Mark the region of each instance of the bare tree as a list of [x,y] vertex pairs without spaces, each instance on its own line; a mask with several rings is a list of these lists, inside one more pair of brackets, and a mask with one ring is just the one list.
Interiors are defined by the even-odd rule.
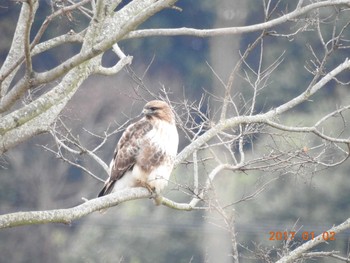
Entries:
[[[44,147],[63,160],[80,168],[97,180],[108,174],[108,165],[99,157],[98,152],[104,146],[111,136],[123,130],[127,123],[112,129],[107,127],[103,136],[88,132],[89,136],[97,138],[101,143],[92,148],[84,146],[80,139],[60,117],[61,112],[86,79],[94,74],[115,75],[125,67],[133,77],[141,99],[143,95],[167,100],[175,109],[178,125],[189,144],[177,155],[176,166],[189,165],[193,170],[190,182],[173,181],[173,186],[191,199],[185,203],[178,203],[163,196],[162,204],[171,208],[185,211],[198,210],[215,211],[223,222],[222,226],[230,235],[233,262],[239,262],[239,244],[235,227],[235,212],[231,209],[235,204],[255,198],[279,177],[285,174],[297,174],[306,168],[314,173],[320,170],[341,165],[349,158],[350,144],[348,123],[350,106],[348,101],[342,100],[340,105],[332,105],[314,121],[303,121],[287,118],[296,109],[321,95],[322,91],[331,85],[337,89],[349,85],[347,74],[350,67],[350,62],[345,54],[350,47],[349,23],[349,0],[299,1],[279,14],[281,1],[262,0],[264,21],[254,25],[208,29],[182,28],[168,28],[136,29],[144,22],[162,10],[169,8],[179,11],[175,0],[135,0],[120,8],[120,1],[107,0],[103,1],[52,1],[52,14],[45,19],[35,36],[31,36],[32,28],[40,2],[35,0],[20,1],[22,6],[11,48],[0,70],[1,89],[0,94],[0,152],[4,153],[19,144],[40,133],[47,132],[53,136],[56,147]],[[119,41],[135,38],[172,37],[187,35],[195,37],[216,37],[248,34],[252,32],[257,33],[255,39],[240,51],[238,62],[234,65],[226,79],[213,67],[209,65],[223,92],[222,96],[206,92],[198,101],[180,100],[171,100],[166,89],[159,93],[153,93],[133,71],[131,67],[132,57],[124,54],[118,45]],[[268,54],[268,39],[287,39],[293,45],[294,41],[305,32],[314,32],[321,49],[305,43],[310,55],[300,65],[309,75],[309,82],[300,87],[300,93],[294,96],[286,95],[285,101],[280,104],[272,103],[264,109],[258,108],[258,101],[264,99],[264,91],[273,87],[272,80],[287,57],[286,52]],[[69,223],[84,216],[129,200],[151,197],[147,189],[133,189],[116,193],[97,199],[87,200],[82,204],[73,208],[43,211],[17,212],[0,216],[0,227],[5,228],[23,225],[51,223]],[[221,188],[215,185],[216,179],[222,175],[255,172],[274,174],[272,178],[268,178],[238,200],[227,200],[220,195]],[[51,69],[43,72],[33,70],[33,58],[50,49],[68,43],[78,43],[81,47],[79,52]],[[294,262],[312,257],[335,257],[347,263],[348,256],[341,256],[334,252],[309,252],[312,248],[327,241],[321,234],[295,248],[288,248],[277,257],[278,262]],[[40,40],[51,22],[62,14],[72,20],[78,11],[90,20],[81,32],[71,31],[44,41]],[[75,160],[74,156],[85,155],[104,170],[104,175],[98,174]],[[119,59],[114,66],[107,68],[102,65],[102,55],[112,49]],[[345,219],[342,223],[324,231],[336,234],[350,228],[350,219]],[[258,55],[257,60],[249,60],[253,53]],[[264,255],[265,262],[273,262],[271,258]],[[311,111],[316,111],[316,104],[310,104]],[[32,93],[40,87],[39,96]]]

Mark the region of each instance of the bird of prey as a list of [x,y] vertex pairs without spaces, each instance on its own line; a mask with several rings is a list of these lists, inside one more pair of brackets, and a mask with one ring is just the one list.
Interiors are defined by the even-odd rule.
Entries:
[[116,147],[112,161],[110,165],[110,175],[103,188],[97,196],[100,197],[117,190],[134,187],[145,187],[157,196],[158,196],[167,184],[173,168],[174,162],[177,152],[179,138],[175,122],[175,117],[169,105],[165,102],[158,100],[154,100],[147,103],[144,107],[142,113],[145,115],[140,120],[128,126],[122,135]]

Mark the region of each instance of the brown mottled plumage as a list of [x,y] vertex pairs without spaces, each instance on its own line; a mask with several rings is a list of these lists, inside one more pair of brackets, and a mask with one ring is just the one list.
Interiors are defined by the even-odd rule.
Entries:
[[145,187],[157,194],[159,194],[167,184],[172,170],[175,157],[176,157],[178,144],[178,135],[175,123],[174,115],[168,104],[162,101],[156,100],[149,102],[145,105],[143,111],[145,117],[127,127],[117,145],[110,167],[110,175],[98,196],[102,196],[108,194],[113,190],[119,190],[131,187],[136,187],[140,186]]

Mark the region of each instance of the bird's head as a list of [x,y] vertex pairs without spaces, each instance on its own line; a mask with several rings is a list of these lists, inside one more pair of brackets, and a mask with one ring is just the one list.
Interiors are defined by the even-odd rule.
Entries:
[[149,102],[144,106],[142,113],[149,119],[157,118],[162,120],[167,121],[170,123],[174,123],[175,121],[174,115],[169,105],[165,102],[158,100],[154,100]]

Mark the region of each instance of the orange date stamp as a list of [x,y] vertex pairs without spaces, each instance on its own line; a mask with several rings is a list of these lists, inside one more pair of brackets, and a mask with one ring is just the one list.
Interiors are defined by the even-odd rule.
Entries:
[[[336,233],[332,231],[326,231],[321,234],[317,236],[316,237],[314,232],[312,232],[305,231],[300,234],[301,239],[305,241],[317,239],[327,241],[334,241],[336,240],[335,235]],[[299,237],[299,235],[297,236],[298,233],[295,231],[270,231],[269,234],[269,240],[273,241],[292,240]]]

